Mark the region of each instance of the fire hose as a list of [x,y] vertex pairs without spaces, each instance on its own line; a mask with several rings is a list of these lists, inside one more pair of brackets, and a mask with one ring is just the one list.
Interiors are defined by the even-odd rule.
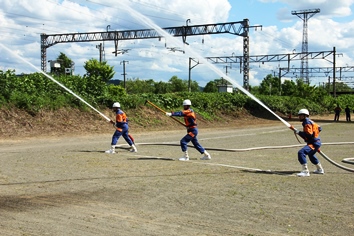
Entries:
[[[329,162],[337,167],[350,172],[354,172],[354,169],[349,168],[345,166],[339,164],[334,161],[327,156],[324,152],[319,149],[318,152],[323,158]],[[158,110],[164,113],[164,114],[167,112],[157,106],[151,102],[147,100],[146,99],[145,104],[147,103],[151,105]],[[296,131],[296,130],[293,126],[288,123],[284,121],[284,122],[291,130]],[[182,122],[174,117],[170,117],[182,125],[185,126]],[[348,163],[352,164],[354,163],[350,161],[353,159],[347,160],[349,159],[344,159],[347,161],[342,161]],[[295,133],[295,136],[299,143],[301,143],[297,136],[297,133]],[[215,150],[217,149],[209,148],[207,149],[211,150]],[[139,144],[142,145],[150,145],[148,144]],[[164,145],[172,145],[170,144],[161,144]],[[222,150],[218,150],[216,151],[220,151]]]
[[[164,113],[165,115],[166,113],[166,111],[165,111],[153,103],[148,100],[147,101],[146,99],[145,104],[147,103],[149,104],[158,110]],[[171,118],[177,122],[185,127],[187,126],[182,122],[176,118],[171,116],[169,117]]]
[[[206,149],[215,151],[232,152],[242,152],[258,150],[269,149],[280,149],[298,147],[303,145],[301,144],[297,144],[299,145],[276,146],[256,147],[251,148],[237,149],[214,148],[210,147],[205,147]],[[349,168],[339,164],[330,159],[330,158],[321,151],[319,151],[319,154],[332,164],[342,169],[350,172],[354,172],[354,169]],[[180,146],[180,144],[170,143],[164,142],[166,143],[140,143],[137,145],[152,145],[171,146]],[[349,164],[354,164],[354,158],[347,158],[342,160],[344,161],[342,162]],[[342,143],[324,143],[322,144],[334,145],[339,144],[337,145],[353,144],[350,142],[346,142]],[[193,147],[192,145],[188,145],[188,147]]]
[[[331,159],[324,153],[323,153],[319,148],[317,152],[326,160],[337,167],[350,172],[354,172],[354,169],[349,168],[344,166],[337,163]],[[297,139],[299,143],[301,143],[297,136],[298,134],[297,129],[295,128],[291,125],[289,128],[294,131],[295,136]]]

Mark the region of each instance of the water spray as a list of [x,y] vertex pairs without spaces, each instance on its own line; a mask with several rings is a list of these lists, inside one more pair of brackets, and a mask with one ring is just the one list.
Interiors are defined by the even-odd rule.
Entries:
[[[208,65],[210,69],[211,69],[219,75],[225,79],[259,104],[267,110],[282,122],[286,126],[295,132],[295,128],[286,121],[279,116],[253,95],[245,89],[214,65],[208,62],[205,58],[201,57],[198,53],[195,52],[190,48],[185,49],[186,54],[190,54],[191,57],[195,57],[199,58],[202,63]],[[126,10],[135,18],[140,21],[144,24],[154,29],[161,35],[166,38],[170,41],[177,45],[181,45],[181,42],[177,40],[173,37],[167,32],[157,25],[150,19],[144,15],[129,6],[126,2],[122,1],[122,7]],[[318,150],[319,154],[325,158],[328,161],[334,165],[335,162],[325,155],[322,151]],[[348,170],[348,168],[342,166],[336,163],[335,166],[350,171],[353,169]],[[93,3],[103,5],[99,3],[91,0],[90,0],[86,0]]]
[[0,42],[0,46],[7,51],[25,63],[29,65],[35,69],[57,84],[71,94],[77,98],[88,106],[95,111],[105,119],[108,121],[110,121],[112,120],[99,111],[83,99],[72,91],[56,80],[51,76],[39,69],[31,63],[21,57],[12,51],[2,44]]
[[[212,70],[232,84],[244,93],[262,106],[276,117],[285,125],[289,128],[292,126],[290,124],[275,113],[263,103],[253,95],[228,76],[222,71],[214,65],[208,62],[205,58],[201,58],[199,54],[195,52],[190,48],[186,49],[186,53],[192,55],[190,56],[199,58],[202,63],[208,65]],[[173,37],[167,32],[153,22],[147,17],[132,8],[127,4],[123,2],[122,7],[126,9],[131,15],[142,22],[148,26],[153,28],[154,29],[161,35],[171,41],[175,44],[181,44],[181,42],[177,40]],[[100,4],[98,3],[93,1],[89,1],[93,3]]]
[[[285,125],[294,131],[294,127],[275,113],[262,102],[232,79],[215,66],[207,61],[204,57],[200,58],[200,55],[189,48],[185,51],[189,54],[194,57],[198,57],[205,64],[209,66],[212,70],[232,84],[267,110],[277,118]],[[61,87],[84,103],[88,106],[95,111],[105,119],[110,122],[112,120],[106,116],[84,100],[79,96],[69,89],[60,83],[51,76],[39,69],[31,63],[21,57],[0,43],[0,46],[7,51],[35,69],[57,84]],[[141,21],[145,24],[155,29],[159,33],[166,38],[177,44],[182,44],[174,38],[160,27],[153,22],[148,18],[132,8],[123,2],[122,6],[136,18]],[[319,150],[318,152],[327,160],[338,167],[352,172],[352,169],[347,168],[340,165],[336,163],[327,157],[324,153]],[[97,4],[101,4],[100,3],[88,0],[87,1]]]

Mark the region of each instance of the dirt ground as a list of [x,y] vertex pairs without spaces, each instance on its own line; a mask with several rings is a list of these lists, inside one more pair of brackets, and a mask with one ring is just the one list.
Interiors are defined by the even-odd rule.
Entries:
[[[133,125],[131,131],[136,141],[138,153],[129,153],[123,139],[119,140],[120,147],[117,154],[105,154],[104,151],[108,149],[113,131],[111,127],[99,129],[99,118],[86,129],[69,129],[72,119],[67,119],[68,126],[60,132],[54,128],[61,125],[61,121],[31,134],[30,129],[38,130],[38,121],[19,120],[19,127],[9,122],[12,116],[17,121],[16,113],[8,112],[8,116],[3,114],[0,144],[0,235],[76,235],[80,236],[101,235],[221,235],[354,235],[354,173],[340,169],[319,156],[325,170],[325,175],[315,175],[305,178],[295,177],[300,168],[297,158],[297,150],[304,144],[299,144],[291,131],[279,121],[245,117],[219,125],[201,121],[199,129],[199,142],[212,154],[212,161],[198,160],[202,156],[193,148],[189,149],[191,160],[187,162],[176,161],[182,155],[178,144],[185,131],[177,125],[163,126],[163,131],[139,128]],[[330,117],[313,117],[323,128],[321,135],[323,143],[322,151],[333,160],[350,168],[354,166],[342,163],[342,159],[353,157],[353,135],[354,123],[332,122]],[[294,119],[289,122],[300,129],[300,123]],[[22,129],[24,136],[20,137]],[[8,131],[13,128],[13,133]]]

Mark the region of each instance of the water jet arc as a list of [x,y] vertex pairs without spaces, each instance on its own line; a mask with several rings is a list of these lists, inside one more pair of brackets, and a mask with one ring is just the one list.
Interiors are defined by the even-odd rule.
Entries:
[[25,63],[29,65],[36,70],[41,73],[54,82],[71,94],[77,98],[88,106],[95,111],[105,119],[108,121],[110,121],[112,120],[99,111],[71,90],[66,87],[62,84],[60,83],[51,76],[39,69],[31,63],[21,57],[12,51],[2,44],[0,42],[0,46],[7,51]]

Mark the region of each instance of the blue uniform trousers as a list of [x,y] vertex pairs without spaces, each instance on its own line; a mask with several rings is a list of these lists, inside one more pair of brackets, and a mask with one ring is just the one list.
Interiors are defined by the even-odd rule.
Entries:
[[298,159],[301,165],[305,164],[307,163],[306,156],[307,155],[308,155],[311,162],[312,163],[315,165],[316,165],[320,162],[319,161],[315,154],[317,152],[321,145],[320,143],[313,144],[313,145],[315,149],[313,149],[309,146],[307,145],[303,147],[303,148],[298,151]]
[[205,150],[199,143],[197,137],[198,133],[198,129],[196,128],[191,128],[193,129],[188,129],[187,132],[188,132],[180,141],[181,148],[183,152],[187,151],[187,145],[189,142],[193,142],[192,143],[197,150],[202,154],[203,154]]
[[114,134],[113,135],[111,145],[116,145],[118,141],[118,140],[122,135],[123,137],[127,143],[131,146],[133,143],[131,139],[129,138],[128,133],[128,125],[125,124],[118,128],[122,129],[122,131],[116,130]]

